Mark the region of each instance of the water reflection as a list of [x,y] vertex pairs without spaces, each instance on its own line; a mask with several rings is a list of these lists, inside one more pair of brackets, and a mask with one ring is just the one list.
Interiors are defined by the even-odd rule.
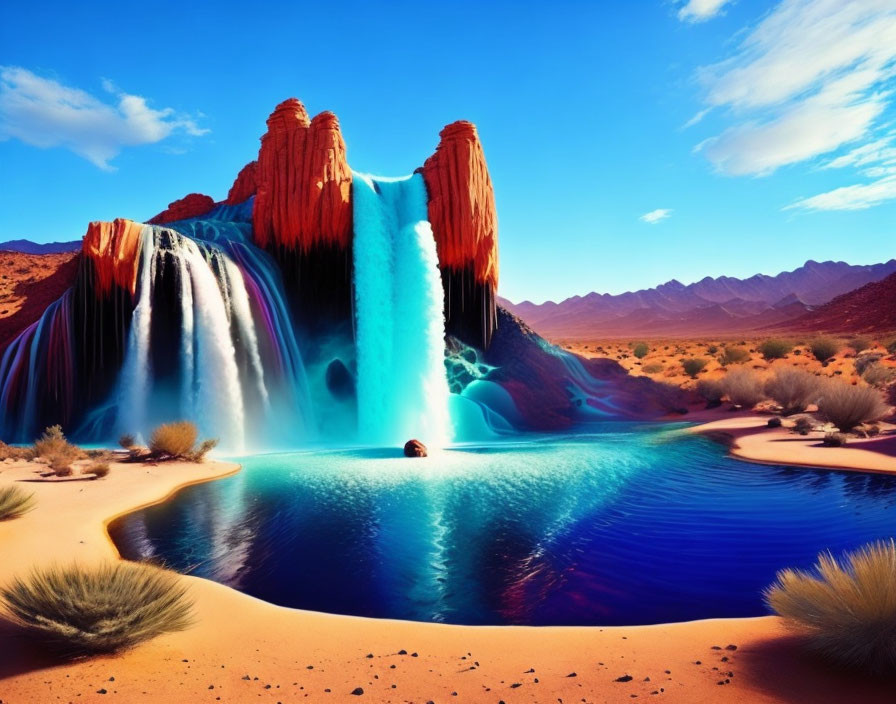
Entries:
[[448,451],[419,462],[381,451],[298,453],[247,458],[242,472],[223,480],[186,489],[168,503],[135,513],[113,525],[113,536],[126,558],[154,557],[276,603],[315,610],[371,616],[477,624],[630,624],[764,613],[759,593],[783,565],[809,566],[820,549],[842,550],[894,532],[891,508],[896,497],[896,479],[887,476],[791,469],[736,462],[707,440],[647,426],[614,425],[598,434]]

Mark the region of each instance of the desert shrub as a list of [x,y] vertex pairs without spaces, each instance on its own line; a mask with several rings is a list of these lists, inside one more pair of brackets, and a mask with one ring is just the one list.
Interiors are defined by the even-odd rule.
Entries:
[[190,461],[201,461],[207,453],[217,445],[217,439],[206,439],[197,447],[198,430],[194,423],[186,421],[180,421],[161,425],[154,430],[151,436],[149,445],[150,457],[158,458],[183,459]]
[[50,468],[57,477],[67,477],[73,475],[73,469],[71,465],[72,460],[69,456],[62,454],[55,454],[50,457]]
[[771,609],[784,619],[786,625],[804,639],[810,648],[840,665],[876,672],[891,671],[896,664],[896,589],[896,542],[892,539],[873,543],[846,555],[839,561],[829,553],[821,553],[813,571],[786,569],[778,572],[776,581],[764,593],[765,600]]
[[15,485],[0,488],[0,521],[7,520],[20,517],[34,508],[34,493],[28,492]]
[[872,347],[874,342],[869,338],[862,336],[853,336],[848,342],[849,346],[857,353],[861,352]]
[[0,590],[0,602],[13,621],[50,645],[73,655],[120,651],[166,632],[183,630],[190,625],[192,604],[186,597],[186,587],[175,574],[146,564],[117,562],[93,568],[79,566],[55,567],[34,571],[27,581],[18,578]]
[[726,346],[719,357],[719,361],[724,367],[732,364],[740,364],[750,360],[750,354],[744,347]]
[[725,393],[731,403],[735,405],[750,409],[765,398],[762,381],[756,373],[745,369],[736,369],[728,373],[722,382]]
[[783,415],[791,415],[805,410],[808,405],[817,401],[821,390],[821,385],[818,377],[808,372],[793,368],[779,369],[765,384],[765,394],[781,406]]
[[808,435],[810,431],[812,431],[814,424],[813,420],[809,417],[805,416],[801,416],[795,419],[793,427],[793,431],[801,435]]
[[691,378],[695,378],[706,366],[708,362],[707,360],[700,358],[689,358],[682,360],[681,364],[684,370]]
[[87,453],[67,441],[59,424],[46,428],[41,436],[34,442],[34,453],[36,457],[41,457],[49,460],[50,467],[57,476],[68,476],[72,474],[71,464],[75,461],[85,457]]
[[780,417],[771,417],[767,422],[767,427],[775,428],[782,427],[782,421]]
[[708,379],[701,379],[696,386],[696,391],[698,395],[706,401],[708,405],[717,406],[721,403],[722,399],[725,394],[725,390],[721,381]]
[[27,461],[34,458],[34,450],[30,447],[24,447],[12,446],[0,441],[0,461],[8,459]]
[[831,447],[840,447],[845,446],[848,442],[848,437],[846,434],[837,432],[827,432],[822,441],[824,446]]
[[884,402],[880,391],[874,388],[865,386],[856,386],[840,381],[831,381],[824,385],[818,404],[820,414],[840,430],[845,432],[864,422],[876,421],[883,417],[889,412],[889,408]]
[[882,359],[883,355],[879,353],[866,353],[858,355],[855,359],[854,366],[857,374],[861,376],[864,375],[865,371],[872,365],[877,363]]
[[664,365],[657,363],[650,363],[652,364],[647,364],[642,367],[643,371],[648,374],[653,374],[661,372],[664,370]]
[[821,363],[826,366],[829,359],[836,355],[839,350],[839,345],[835,339],[820,337],[813,340],[809,343],[809,349],[813,356]]
[[154,454],[175,457],[184,457],[193,450],[198,437],[198,430],[194,423],[186,421],[181,421],[160,425],[154,430],[150,438],[149,449]]
[[718,351],[718,347],[715,344],[711,344],[707,346],[707,353],[711,355],[715,355]]
[[83,474],[90,474],[98,478],[102,478],[106,476],[110,473],[110,464],[105,461],[94,461],[84,470]]
[[770,339],[761,343],[758,348],[764,359],[769,360],[783,358],[792,350],[793,346],[790,342],[779,339]]
[[649,352],[649,348],[647,344],[643,342],[638,342],[633,347],[633,354],[636,358],[641,359],[645,357]]
[[118,442],[119,446],[126,450],[130,450],[132,448],[136,446],[136,440],[133,434],[124,434],[120,436]]
[[896,373],[893,369],[876,362],[866,367],[861,377],[870,385],[879,388],[885,387],[896,379]]
[[194,462],[200,462],[204,460],[206,454],[216,447],[218,443],[218,439],[205,439],[200,445],[200,446],[186,455],[186,458]]

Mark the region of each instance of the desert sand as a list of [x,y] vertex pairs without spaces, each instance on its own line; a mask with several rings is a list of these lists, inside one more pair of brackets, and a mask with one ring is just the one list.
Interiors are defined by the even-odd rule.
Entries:
[[[184,632],[167,635],[122,654],[70,662],[56,660],[7,624],[0,626],[0,698],[6,704],[58,702],[291,702],[300,701],[453,702],[620,702],[643,698],[677,702],[892,702],[892,685],[834,671],[804,654],[775,617],[705,621],[647,627],[578,628],[463,627],[338,616],[276,607],[204,579],[186,577],[195,603],[197,625]],[[107,478],[38,481],[36,464],[0,464],[0,485],[16,482],[37,492],[37,508],[22,518],[0,523],[0,582],[29,571],[34,566],[75,561],[88,564],[119,557],[104,528],[111,518],[169,496],[181,486],[222,477],[239,469],[233,464],[210,462],[202,464],[114,465]]]

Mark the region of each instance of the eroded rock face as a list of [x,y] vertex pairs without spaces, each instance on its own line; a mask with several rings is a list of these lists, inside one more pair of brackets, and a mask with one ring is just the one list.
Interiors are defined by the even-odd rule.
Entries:
[[434,154],[428,158],[421,169],[429,194],[428,211],[436,242],[445,290],[447,330],[464,341],[483,348],[488,348],[497,321],[495,298],[498,278],[497,219],[493,190],[484,155],[475,126],[466,120],[447,125],[440,133],[441,140]]
[[352,231],[351,172],[346,160],[345,146],[335,114],[325,111],[310,121],[301,101],[291,98],[278,105],[267,121],[268,131],[262,138],[257,170],[257,191],[253,214],[256,244],[269,248],[273,246],[307,253],[319,245],[346,249],[350,248]]
[[257,189],[257,175],[258,161],[251,161],[241,169],[228,193],[225,203],[229,205],[236,205],[245,201],[256,193]]
[[420,441],[416,439],[410,439],[404,446],[404,455],[407,457],[426,457],[428,454],[425,445]]
[[169,204],[168,208],[146,222],[153,224],[163,224],[206,214],[216,206],[215,202],[210,196],[198,193],[192,193]]
[[117,219],[112,222],[95,221],[90,223],[82,244],[82,252],[91,263],[94,277],[93,290],[101,296],[110,293],[116,286],[133,296],[135,292],[139,262],[140,245],[143,226],[139,223],[125,219]]

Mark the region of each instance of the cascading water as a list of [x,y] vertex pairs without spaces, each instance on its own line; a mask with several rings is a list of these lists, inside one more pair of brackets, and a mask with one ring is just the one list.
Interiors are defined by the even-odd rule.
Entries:
[[427,213],[427,198],[424,181],[418,173],[404,179],[382,179],[355,173],[353,178],[354,238],[353,244],[359,440],[374,444],[400,444],[413,437],[433,447],[443,446],[452,440],[448,386],[444,361],[444,334],[443,291],[435,244]]

